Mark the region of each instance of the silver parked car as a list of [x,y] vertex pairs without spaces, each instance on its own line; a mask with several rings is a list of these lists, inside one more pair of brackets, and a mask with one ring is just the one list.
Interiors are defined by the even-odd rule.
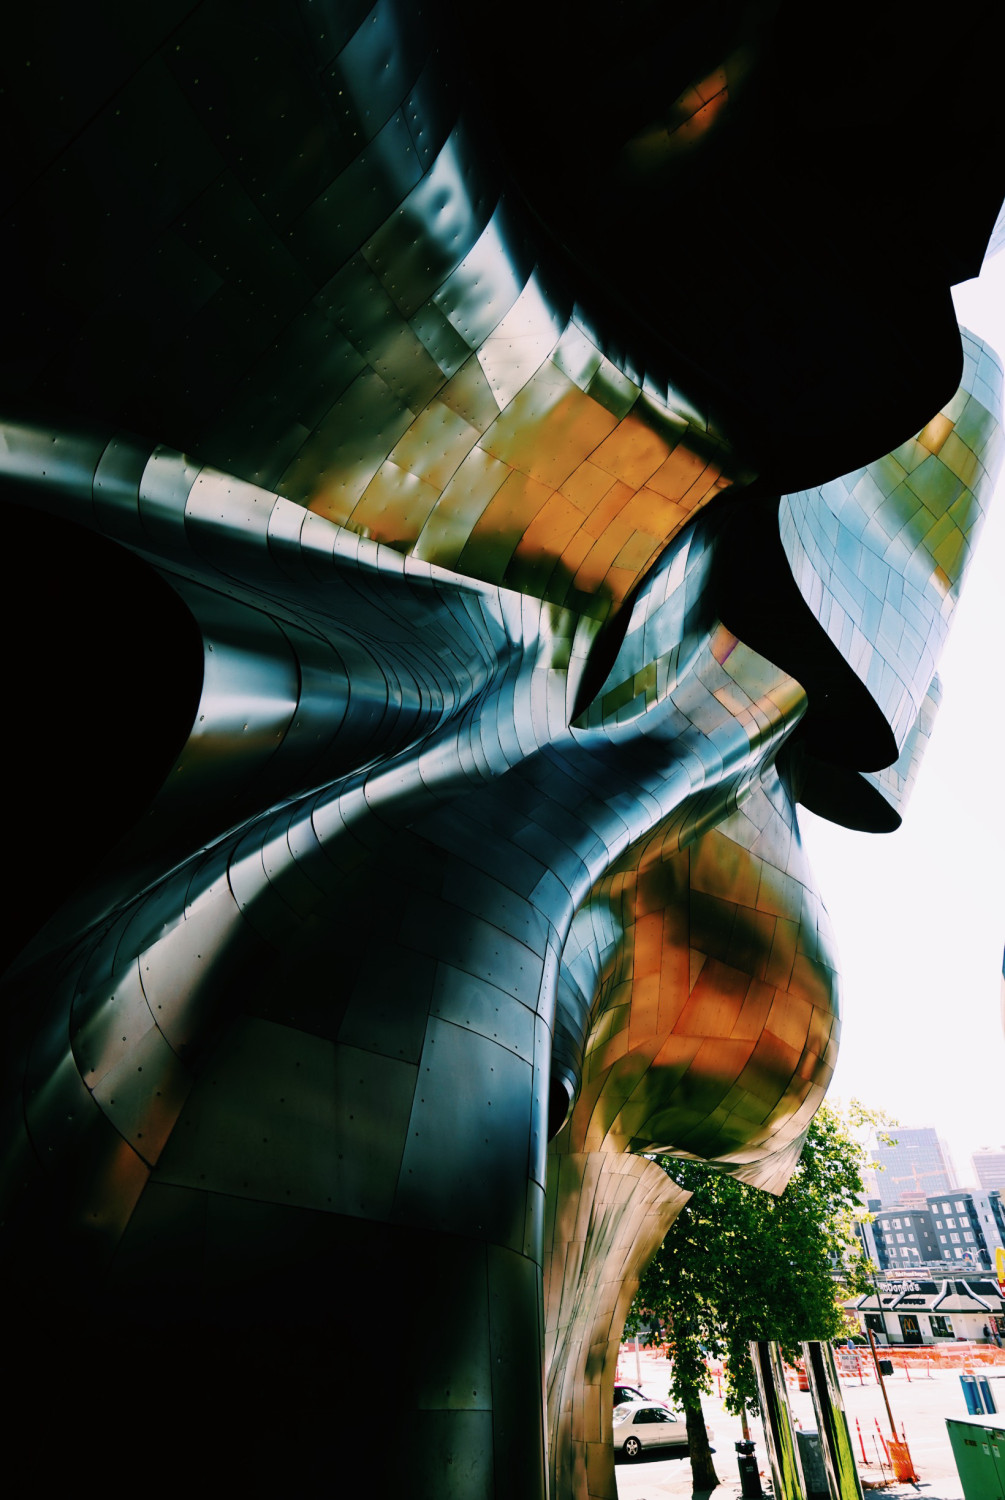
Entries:
[[[685,1417],[658,1403],[633,1401],[621,1404],[613,1411],[613,1438],[615,1449],[620,1449],[628,1459],[638,1458],[644,1450],[664,1448],[686,1451],[688,1443]],[[712,1429],[706,1428],[710,1444],[713,1437]]]
[[639,1402],[651,1404],[658,1404],[669,1407],[669,1403],[647,1395],[640,1388],[621,1383],[614,1385],[614,1394],[613,1407],[630,1402]]

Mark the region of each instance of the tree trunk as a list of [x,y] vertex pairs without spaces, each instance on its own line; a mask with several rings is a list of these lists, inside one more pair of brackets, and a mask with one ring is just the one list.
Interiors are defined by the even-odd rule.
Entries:
[[693,1405],[685,1405],[689,1453],[691,1461],[693,1490],[698,1491],[709,1491],[720,1485],[715,1471],[700,1403]]

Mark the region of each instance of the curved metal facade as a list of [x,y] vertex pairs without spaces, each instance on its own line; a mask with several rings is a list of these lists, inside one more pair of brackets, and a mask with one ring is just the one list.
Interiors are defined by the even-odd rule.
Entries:
[[[220,1426],[205,1441],[205,1474],[324,1487],[376,1326],[402,1348],[395,1445],[378,1462],[415,1495],[614,1495],[610,1429],[611,1358],[638,1275],[683,1198],[644,1152],[699,1157],[777,1192],[833,1070],[839,1025],[834,944],[798,839],[798,799],[858,827],[893,827],[932,717],[934,668],[997,465],[1001,367],[976,339],[946,339],[937,306],[956,262],[929,247],[916,269],[932,349],[850,437],[833,423],[824,376],[788,460],[778,431],[756,436],[765,390],[744,394],[743,333],[711,304],[703,366],[684,310],[632,285],[613,303],[562,190],[543,219],[515,105],[492,142],[493,83],[480,105],[448,7],[413,12],[383,0],[375,7],[158,10],[132,28],[111,10],[82,22],[84,67],[64,96],[16,94],[34,128],[8,233],[22,245],[27,326],[4,376],[3,496],[38,517],[45,546],[74,548],[72,522],[142,561],[183,601],[203,643],[183,745],[149,805],[121,840],[75,850],[84,882],[27,946],[6,979],[3,1263],[22,1300],[12,1345],[30,1383],[60,1366],[75,1439],[98,1429],[115,1390],[119,1454],[148,1463],[145,1414],[152,1405],[170,1430],[226,1393],[250,1429],[242,1446]],[[755,8],[742,37],[680,27],[678,71],[726,46],[722,86],[677,97],[659,173],[741,171],[749,128],[766,129],[744,81],[778,65],[774,22]],[[765,381],[781,403],[814,336],[791,318],[765,342]],[[984,244],[988,189],[954,236],[964,262]],[[106,710],[77,737],[112,752],[118,733]],[[84,182],[113,222],[96,227],[78,212]],[[810,247],[787,267],[804,288],[821,270]],[[184,1481],[184,1456],[159,1466],[164,1492]],[[60,266],[38,248],[53,223],[63,234]],[[853,256],[842,305],[863,317]],[[854,340],[836,342],[834,378],[851,368]],[[51,824],[41,841],[75,846],[74,829]],[[36,922],[52,911],[42,890],[28,898]]]

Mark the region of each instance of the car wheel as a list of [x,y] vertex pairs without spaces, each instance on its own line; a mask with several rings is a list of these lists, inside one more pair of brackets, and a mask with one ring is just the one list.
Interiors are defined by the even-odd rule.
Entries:
[[626,1457],[633,1460],[639,1457],[642,1451],[642,1445],[638,1438],[634,1436],[630,1436],[625,1442],[623,1446],[623,1451]]

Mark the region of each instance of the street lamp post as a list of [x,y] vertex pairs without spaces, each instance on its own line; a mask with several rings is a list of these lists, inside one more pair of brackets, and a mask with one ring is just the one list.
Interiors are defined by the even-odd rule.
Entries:
[[883,1305],[876,1273],[877,1269],[875,1264],[870,1257],[870,1266],[872,1279],[877,1299],[877,1305],[882,1321],[884,1336],[888,1345],[892,1346],[892,1340],[886,1322],[886,1311]]

